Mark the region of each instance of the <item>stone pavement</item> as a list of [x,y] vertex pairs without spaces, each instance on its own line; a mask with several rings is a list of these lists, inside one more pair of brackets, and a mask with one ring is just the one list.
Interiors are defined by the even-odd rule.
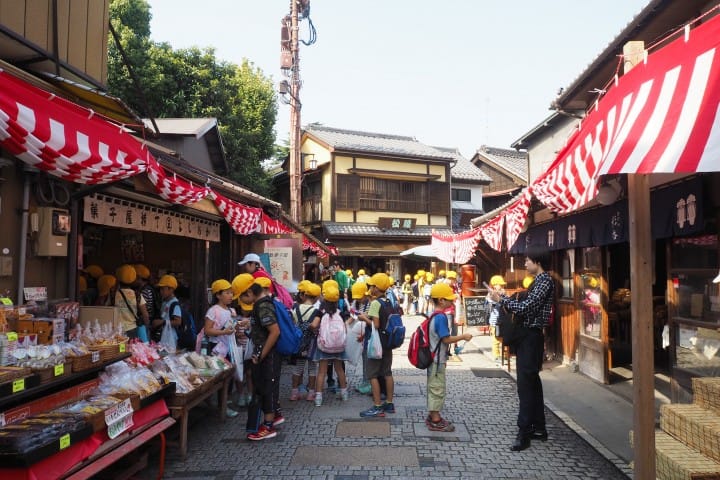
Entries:
[[[513,453],[509,449],[516,432],[517,399],[514,380],[485,356],[477,338],[463,349],[461,362],[448,364],[448,394],[443,415],[457,426],[453,433],[429,432],[424,424],[426,412],[426,373],[409,365],[404,346],[396,350],[393,364],[396,413],[387,415],[384,419],[360,419],[359,412],[372,404],[370,397],[353,392],[348,401],[343,402],[326,393],[324,406],[318,407],[307,401],[289,402],[290,376],[283,365],[281,400],[286,422],[278,428],[277,438],[252,443],[245,438],[245,411],[235,418],[221,422],[213,410],[198,407],[191,414],[188,456],[183,460],[169,447],[164,478],[181,479],[210,479],[279,478],[361,480],[390,477],[394,478],[567,479],[624,479],[626,475],[547,409],[547,426],[550,438],[547,442],[534,441],[530,449]],[[348,364],[347,372],[351,387],[359,383],[361,371]],[[140,478],[153,478],[157,473],[157,456]],[[419,323],[419,317],[405,317],[409,336]]]

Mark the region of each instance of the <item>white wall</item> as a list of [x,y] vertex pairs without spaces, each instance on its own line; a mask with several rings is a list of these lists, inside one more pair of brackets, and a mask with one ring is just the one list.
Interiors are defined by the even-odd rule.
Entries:
[[471,201],[467,202],[451,201],[451,209],[478,210],[482,210],[482,201],[483,185],[465,184],[454,181],[451,185],[451,189],[470,189]]
[[560,123],[553,127],[552,132],[548,132],[541,138],[534,141],[530,149],[528,149],[529,161],[529,183],[531,183],[547,169],[556,158],[557,154],[566,144],[569,137],[573,132],[579,120],[571,117],[565,117]]

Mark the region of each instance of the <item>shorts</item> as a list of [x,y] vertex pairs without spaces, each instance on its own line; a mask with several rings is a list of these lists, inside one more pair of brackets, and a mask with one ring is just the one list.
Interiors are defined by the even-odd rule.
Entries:
[[392,367],[393,351],[389,349],[385,349],[381,359],[367,359],[365,375],[366,378],[371,379],[376,378],[381,376],[386,377],[392,377]]
[[428,411],[439,411],[443,410],[446,393],[446,364],[434,362],[427,371],[427,403]]

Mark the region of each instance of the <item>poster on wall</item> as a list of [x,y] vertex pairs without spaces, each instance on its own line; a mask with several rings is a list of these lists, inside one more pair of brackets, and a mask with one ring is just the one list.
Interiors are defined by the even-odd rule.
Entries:
[[271,274],[276,281],[285,287],[291,292],[296,292],[298,284],[303,274],[302,255],[302,236],[298,234],[287,234],[285,235],[278,235],[279,238],[265,240],[265,246],[264,250],[268,257]]

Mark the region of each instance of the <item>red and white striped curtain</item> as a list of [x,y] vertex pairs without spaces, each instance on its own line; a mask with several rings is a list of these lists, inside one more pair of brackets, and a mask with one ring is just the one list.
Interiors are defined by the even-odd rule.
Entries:
[[481,236],[490,247],[497,251],[501,251],[503,242],[503,230],[505,218],[504,215],[499,215],[479,227]]
[[531,195],[529,189],[524,189],[521,194],[519,199],[505,210],[504,216],[505,218],[506,234],[507,244],[510,246],[514,244],[526,223],[531,200]]
[[[695,28],[680,30],[678,38],[667,45],[645,56],[645,60],[623,76],[619,77],[583,120],[548,170],[531,184],[528,191],[552,211],[563,214],[574,211],[585,205],[596,196],[600,176],[608,174],[634,174],[714,172],[720,171],[720,17],[716,15]],[[515,204],[499,215],[507,219],[507,247],[511,248],[522,228],[520,218],[525,207]],[[497,251],[502,244],[493,237],[499,221],[497,217],[481,227],[485,239]]]
[[0,146],[30,165],[68,181],[86,184],[100,184],[118,181],[145,172],[150,155],[146,148],[119,126],[112,124],[90,111],[45,91],[32,86],[0,69]]
[[480,232],[477,228],[467,231],[452,235],[443,235],[436,232],[432,232],[432,238],[431,247],[436,257],[443,261],[450,263],[466,263],[469,259],[473,257],[480,238]]

